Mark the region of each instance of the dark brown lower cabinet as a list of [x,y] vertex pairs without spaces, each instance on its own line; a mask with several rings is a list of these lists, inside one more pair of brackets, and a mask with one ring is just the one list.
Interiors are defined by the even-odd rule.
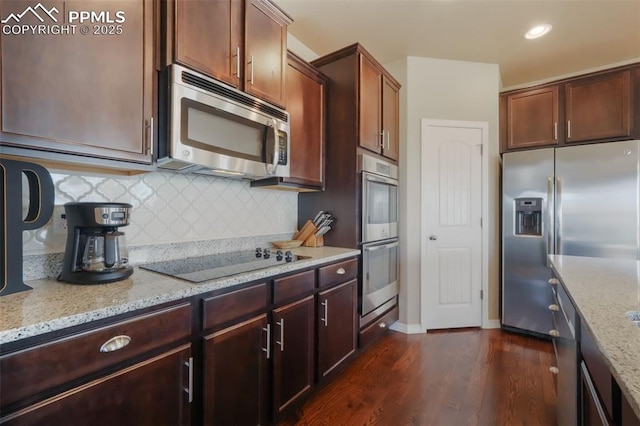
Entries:
[[229,327],[205,337],[203,371],[203,401],[205,425],[233,425],[233,426],[266,424],[267,416],[267,385],[269,342],[271,329],[268,325],[266,313]]
[[164,353],[40,402],[0,419],[2,425],[102,425],[106,426],[171,425],[190,425],[190,403],[189,370],[192,366],[190,345],[184,345]]
[[314,309],[314,297],[310,296],[303,299],[277,309],[273,310],[273,402],[274,412],[276,416],[300,398],[310,392],[313,386],[314,374],[314,322],[315,318]]
[[620,418],[620,424],[624,426],[640,426],[640,419],[636,415],[626,397],[622,393],[621,397]]
[[592,379],[584,362],[581,362],[581,402],[582,426],[595,426],[612,425],[613,423],[609,420],[604,407],[600,400]]
[[353,280],[319,293],[317,302],[318,306],[318,374],[319,380],[328,375],[355,353],[357,346],[357,280]]

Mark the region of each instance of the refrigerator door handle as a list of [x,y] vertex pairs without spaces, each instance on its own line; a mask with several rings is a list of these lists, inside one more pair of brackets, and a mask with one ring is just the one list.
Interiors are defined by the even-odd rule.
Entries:
[[556,176],[556,220],[557,224],[556,229],[556,254],[562,254],[561,246],[562,228],[562,191],[561,178]]
[[[554,215],[554,200],[553,196],[554,182],[554,177],[548,175],[547,180],[547,207],[546,211],[547,217],[547,254],[555,254],[554,239],[555,230]],[[550,266],[550,262],[547,256],[547,266],[551,267]]]

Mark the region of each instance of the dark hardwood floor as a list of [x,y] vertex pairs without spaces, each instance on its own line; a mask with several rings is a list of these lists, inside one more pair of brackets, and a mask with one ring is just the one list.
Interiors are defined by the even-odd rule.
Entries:
[[292,415],[277,424],[282,426],[293,425],[416,425],[453,426],[462,425],[522,425],[543,426],[556,424],[556,398],[554,376],[547,370],[553,363],[553,347],[549,341],[498,330],[464,329],[440,331],[417,335],[408,335],[392,332],[377,342],[357,358],[329,384],[321,389]]

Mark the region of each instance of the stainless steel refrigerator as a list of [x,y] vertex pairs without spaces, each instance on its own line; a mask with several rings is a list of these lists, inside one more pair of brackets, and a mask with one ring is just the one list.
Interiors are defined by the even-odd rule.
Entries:
[[502,323],[504,327],[547,335],[553,327],[548,308],[552,301],[552,294],[548,281],[553,276],[547,262],[547,254],[555,254],[615,258],[640,259],[640,141],[624,141],[506,153],[503,156],[502,192]]

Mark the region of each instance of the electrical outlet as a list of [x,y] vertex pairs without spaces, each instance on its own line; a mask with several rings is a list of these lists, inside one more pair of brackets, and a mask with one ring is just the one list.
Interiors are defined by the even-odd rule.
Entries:
[[53,233],[55,235],[66,235],[67,231],[67,219],[66,221],[64,206],[62,205],[55,205],[54,209],[52,221]]

